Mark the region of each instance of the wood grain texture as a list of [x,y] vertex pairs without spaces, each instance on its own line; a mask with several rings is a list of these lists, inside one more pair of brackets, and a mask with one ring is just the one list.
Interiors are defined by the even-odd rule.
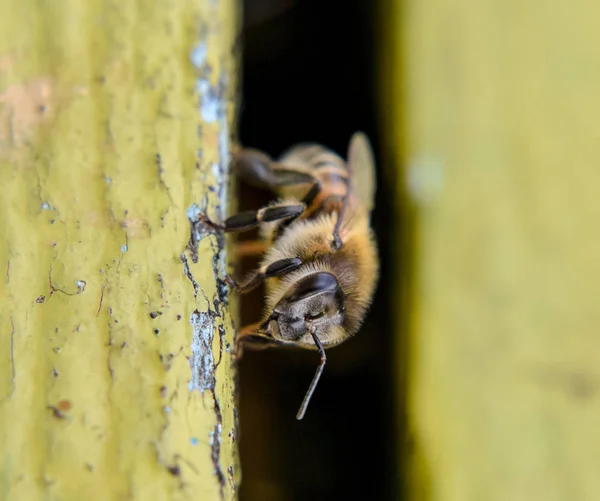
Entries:
[[0,262],[3,268],[0,291],[0,500],[235,499],[239,479],[232,361],[233,329],[227,289],[222,281],[227,270],[225,240],[194,223],[197,211],[205,206],[213,217],[223,217],[227,205],[230,130],[234,119],[235,43],[238,4],[233,0],[157,2],[72,1],[28,2],[5,0],[0,7]]
[[557,3],[453,0],[449,1],[388,2],[387,40],[391,53],[391,117],[387,143],[395,146],[406,165],[398,191],[409,193],[415,226],[412,242],[414,260],[411,287],[408,417],[414,452],[409,459],[409,498],[441,501],[510,500],[592,501],[600,498],[600,433],[596,430],[600,417],[600,308],[597,301],[600,278],[600,138],[597,119],[600,115],[599,5],[593,2]]

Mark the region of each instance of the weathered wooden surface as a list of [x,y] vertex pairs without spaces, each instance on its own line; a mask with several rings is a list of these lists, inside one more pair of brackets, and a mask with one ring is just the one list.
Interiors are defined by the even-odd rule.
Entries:
[[233,62],[237,4],[234,0],[157,2],[60,1],[43,3],[6,0],[0,5],[0,260],[3,270],[0,286],[0,500],[234,499],[239,478],[231,353],[233,332],[227,292],[222,280],[226,271],[224,241],[198,227],[189,230],[197,208],[207,206],[214,217],[223,216],[227,200],[229,145],[235,77]]
[[388,49],[383,56],[391,66],[392,128],[389,143],[403,148],[402,159],[406,166],[399,190],[407,188],[414,211],[415,233],[413,237],[414,271],[411,281],[411,304],[408,413],[414,453],[409,459],[410,498],[442,501],[509,500],[595,501],[600,498],[600,363],[600,307],[597,302],[600,279],[600,145],[598,123],[600,112],[600,7],[594,2],[555,3],[456,0],[448,1],[411,1],[388,16]]

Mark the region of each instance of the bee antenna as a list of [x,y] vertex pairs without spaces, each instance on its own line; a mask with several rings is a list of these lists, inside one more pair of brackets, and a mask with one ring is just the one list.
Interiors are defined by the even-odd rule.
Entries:
[[302,420],[306,412],[309,403],[322,374],[327,360],[326,354],[323,346],[320,340],[316,335],[314,326],[310,326],[309,331],[317,347],[321,357],[321,361],[316,371],[312,381],[306,393],[296,417],[298,420]]

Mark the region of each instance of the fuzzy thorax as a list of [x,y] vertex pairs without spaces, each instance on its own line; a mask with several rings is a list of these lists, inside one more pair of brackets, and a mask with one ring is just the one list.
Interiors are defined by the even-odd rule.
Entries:
[[[371,302],[378,274],[376,247],[367,216],[359,211],[352,211],[345,219],[340,231],[343,246],[335,252],[331,247],[332,234],[337,218],[337,214],[325,215],[313,220],[300,220],[292,223],[276,241],[263,258],[262,266],[267,266],[281,259],[299,257],[304,263],[300,268],[280,278],[274,278],[267,281],[266,318],[294,284],[304,277],[317,272],[329,272],[336,277],[344,295],[344,320],[341,326],[332,328],[320,338],[324,346],[329,347],[339,344],[354,334],[359,328]],[[306,347],[314,347],[314,342],[309,334],[306,338],[298,341]],[[274,233],[275,228],[269,230]]]

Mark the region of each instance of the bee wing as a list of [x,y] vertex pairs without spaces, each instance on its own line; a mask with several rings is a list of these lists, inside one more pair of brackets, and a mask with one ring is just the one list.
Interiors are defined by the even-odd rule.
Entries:
[[347,162],[352,185],[352,189],[361,204],[365,207],[368,212],[371,212],[374,206],[374,200],[376,188],[376,179],[374,155],[369,140],[365,134],[361,132],[355,132],[351,138],[348,149]]

